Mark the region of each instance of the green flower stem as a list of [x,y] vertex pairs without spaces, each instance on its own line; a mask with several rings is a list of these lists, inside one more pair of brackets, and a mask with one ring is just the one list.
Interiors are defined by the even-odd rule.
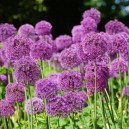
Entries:
[[30,120],[31,124],[30,122],[31,127],[30,125],[31,128],[29,129],[33,129],[33,119],[32,106],[32,99],[30,86],[28,84],[29,88],[29,92],[30,104],[31,102],[30,107],[31,113],[30,117],[32,118]]
[[94,121],[95,129],[98,127],[96,127],[97,123],[97,82],[96,78],[97,80],[96,73],[97,72],[96,69],[97,71],[96,66],[96,59],[94,62],[94,67],[95,81],[95,87],[94,100]]
[[8,127],[6,117],[4,117],[3,120],[4,125],[4,129],[8,129]]
[[120,64],[120,59],[119,52],[117,56],[118,58],[118,66],[119,76],[119,80],[120,90],[120,94],[119,107],[120,114],[120,118],[121,124],[120,122],[121,127],[119,128],[123,129],[123,112],[122,99],[123,99],[122,94],[122,86],[121,77]]
[[102,119],[104,124],[104,129],[107,129],[106,124],[106,122],[104,112],[104,106],[102,102],[103,101],[101,95],[99,93],[99,97],[101,105],[101,109],[102,113],[101,111],[102,115]]

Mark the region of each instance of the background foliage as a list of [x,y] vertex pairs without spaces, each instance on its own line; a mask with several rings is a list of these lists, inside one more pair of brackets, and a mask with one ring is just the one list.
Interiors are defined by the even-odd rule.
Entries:
[[70,34],[70,31],[73,25],[79,24],[80,19],[81,21],[81,16],[84,10],[94,7],[101,11],[102,16],[102,20],[99,26],[99,30],[104,30],[104,25],[108,20],[117,18],[123,22],[128,26],[129,26],[129,0],[0,0],[0,22],[3,23],[5,22],[12,23],[18,28],[21,25],[25,23],[29,23],[33,25],[37,22],[43,19],[50,21],[54,27],[53,30],[53,34],[54,36],[58,36],[60,34]]

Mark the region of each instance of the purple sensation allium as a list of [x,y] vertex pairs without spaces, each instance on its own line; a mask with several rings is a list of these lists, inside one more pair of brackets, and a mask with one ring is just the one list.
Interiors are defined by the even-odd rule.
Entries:
[[21,60],[16,61],[15,66],[16,67],[14,72],[14,76],[17,82],[19,83],[23,83],[28,84],[28,83],[34,85],[37,80],[39,79],[40,75],[40,70],[36,62],[29,57],[24,57],[20,59]]
[[88,18],[84,18],[81,22],[83,34],[86,34],[90,32],[96,32],[97,30],[97,25],[95,21],[95,20],[90,17],[86,17]]
[[51,80],[51,82],[52,80],[54,84],[55,83],[58,87],[58,78],[59,74],[57,73],[51,73],[47,78]]
[[52,46],[49,44],[41,40],[39,40],[39,41],[31,46],[30,56],[34,59],[39,60],[49,60],[51,58],[52,54]]
[[51,100],[52,101],[48,103],[46,107],[46,108],[48,115],[53,116],[60,116],[65,117],[69,115],[70,113],[71,112],[67,111],[67,108],[70,108],[65,105],[65,101],[63,97],[61,96],[57,96]]
[[15,113],[15,109],[13,103],[11,103],[7,100],[6,99],[2,99],[1,101],[0,99],[0,116],[2,117],[6,117],[11,116]]
[[83,48],[81,42],[79,45],[78,43],[77,50],[77,54],[79,57],[82,63],[83,62],[85,64],[89,63],[88,62],[88,58],[87,54],[84,53]]
[[53,36],[51,35],[42,35],[44,36],[39,36],[40,39],[39,40],[43,42],[46,42],[52,46],[52,50],[53,52],[57,52],[58,51],[54,40],[53,41]]
[[6,82],[7,80],[7,76],[3,74],[1,74],[0,77],[0,82]]
[[36,22],[35,29],[35,30],[37,34],[42,36],[45,35],[50,35],[51,34],[52,26],[48,21],[43,20],[41,21],[37,23]]
[[77,96],[78,96],[84,101],[88,99],[88,96],[86,92],[84,91],[79,91],[81,92],[77,92]]
[[121,22],[115,19],[116,20],[110,20],[107,24],[106,22],[105,29],[106,33],[108,33],[112,35],[115,34],[122,32],[126,31],[125,30],[125,25]]
[[69,70],[71,71],[65,71],[59,74],[58,80],[58,84],[61,90],[65,92],[72,91],[80,91],[82,87],[82,81],[81,74],[76,71],[75,71]]
[[[103,92],[105,88],[106,90],[107,88],[107,84],[109,76],[109,71],[108,67],[105,63],[101,63],[97,62],[96,65],[96,91],[99,92]],[[88,94],[93,94],[95,90],[95,69],[94,62],[89,62],[88,65],[86,65],[85,69],[86,73],[85,75],[86,87],[88,91]]]
[[63,69],[60,63],[60,53],[53,53],[51,58],[50,61],[51,66],[58,70],[62,70]]
[[100,20],[101,16],[100,17],[101,14],[100,13],[97,9],[93,8],[92,8],[88,10],[86,10],[83,14],[83,18],[85,18],[90,17],[94,19],[97,24],[101,21]]
[[119,70],[120,68],[120,72],[123,77],[125,71],[126,73],[128,69],[128,68],[125,60],[121,58],[120,57],[118,61],[118,58],[116,58],[116,59],[112,61],[111,65],[109,71],[110,69],[109,73],[110,71],[110,76],[113,77],[118,77],[119,75]]
[[122,93],[123,96],[129,96],[129,86],[127,86],[123,88]]
[[36,35],[35,30],[33,26],[30,24],[24,24],[21,26],[20,27],[18,30],[18,35],[22,36],[26,38],[31,38],[29,39],[35,40],[39,37],[37,36]]
[[108,64],[110,61],[110,55],[109,57],[108,53],[103,54],[105,55],[99,56],[95,59],[97,60],[95,61],[100,62]]
[[84,39],[83,38],[82,44],[83,50],[84,52],[87,56],[89,60],[93,60],[97,58],[97,57],[101,55],[102,56],[107,50],[107,42],[101,33],[94,33],[90,32],[92,33],[88,33]]
[[81,111],[84,107],[84,103],[85,104],[83,99],[78,95],[75,95],[77,94],[72,92],[68,92],[66,93],[62,96],[56,96],[55,99],[54,97],[52,101],[47,104],[47,113],[52,116],[56,116],[67,117],[69,115],[71,114],[69,113]]
[[11,102],[15,102],[15,101],[19,102],[23,102],[25,98],[24,87],[25,85],[24,84],[14,83],[9,83],[6,87],[6,99]]
[[82,32],[82,26],[81,25],[77,25],[73,27],[71,33],[72,33],[72,37],[73,43],[77,43],[81,42]]
[[32,114],[39,114],[43,112],[44,112],[44,105],[42,99],[36,97],[31,99],[30,99],[26,101],[25,106],[25,112],[26,110],[27,114],[31,114],[31,103],[32,105]]
[[56,46],[58,50],[62,50],[69,47],[71,44],[72,46],[73,41],[72,43],[72,37],[68,35],[62,35],[58,36],[55,40]]
[[9,59],[11,61],[13,61],[18,60],[24,56],[29,56],[30,52],[30,47],[33,43],[33,41],[24,37],[18,36],[18,35],[12,38],[8,38],[10,39],[6,42],[5,48],[5,52],[8,60]]
[[123,53],[127,47],[127,45],[128,43],[126,38],[124,38],[123,33],[118,33],[120,34],[116,34],[112,36],[113,38],[112,37],[113,42],[113,46],[115,51],[118,53],[118,52]]
[[84,100],[81,98],[83,97],[81,97],[77,94],[73,92],[69,92],[65,93],[62,97],[63,97],[65,101],[65,106],[66,104],[67,108],[64,108],[64,112],[65,110],[70,113],[74,112],[78,112],[82,110],[84,108],[85,104]]
[[43,99],[47,99],[45,100],[49,101],[56,96],[58,91],[57,84],[52,80],[50,79],[52,78],[43,78],[45,79],[38,80],[36,83],[35,87],[35,91],[36,97]]
[[16,35],[16,29],[13,24],[10,24],[6,23],[4,24],[0,24],[0,42],[2,42],[8,39],[8,38]]
[[78,55],[77,53],[77,49],[76,45],[77,45],[79,44],[74,44],[74,46],[72,46],[69,48],[63,50],[60,54],[60,62],[62,67],[66,69],[71,68],[78,66],[81,62],[81,60]]

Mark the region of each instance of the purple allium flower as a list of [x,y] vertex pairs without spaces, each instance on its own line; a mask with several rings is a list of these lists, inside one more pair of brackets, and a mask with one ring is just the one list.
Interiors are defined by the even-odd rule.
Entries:
[[77,45],[79,44],[74,44],[74,46],[72,46],[69,48],[63,50],[60,54],[60,62],[62,67],[66,69],[71,68],[78,66],[81,62],[81,60],[78,55],[77,53],[77,49],[76,45]]
[[43,35],[41,36],[46,35],[50,35],[51,34],[52,26],[48,21],[43,20],[41,21],[37,23],[36,22],[35,29],[35,30],[38,35]]
[[49,101],[57,95],[58,90],[57,85],[54,81],[49,78],[43,78],[45,79],[38,80],[36,83],[35,87],[35,91],[36,97],[43,99],[47,99],[45,100]]
[[32,45],[31,47],[30,56],[35,59],[38,60],[49,60],[51,58],[52,54],[52,46],[49,44],[43,41],[39,40],[37,43]]
[[88,62],[88,58],[87,54],[84,53],[83,48],[81,42],[79,45],[78,43],[77,52],[77,53],[82,63],[83,62],[85,64],[89,63]]
[[72,32],[70,33],[72,33],[72,37],[73,43],[77,43],[81,42],[82,32],[82,26],[81,25],[77,25],[72,28]]
[[24,84],[14,83],[9,83],[6,87],[6,99],[11,102],[15,102],[15,101],[19,102],[23,102],[25,98],[24,87],[25,85]]
[[108,64],[110,62],[110,58],[108,54],[108,53],[103,54],[105,55],[99,56],[95,59],[97,60],[95,61],[100,62]]
[[124,35],[120,33],[118,34],[116,34],[112,36],[113,38],[112,37],[113,43],[113,47],[115,52],[118,53],[118,52],[123,53],[127,47],[127,45],[128,43],[126,38],[124,38]]
[[58,87],[58,78],[59,74],[57,73],[51,73],[47,78],[51,80],[51,82],[52,80],[54,84],[55,83]]
[[84,18],[81,22],[83,34],[86,34],[90,32],[96,32],[97,30],[97,25],[95,21],[95,20],[90,17],[86,17],[88,18]]
[[15,110],[13,103],[11,103],[7,100],[6,99],[2,99],[1,101],[0,99],[0,115],[1,117],[5,117],[12,116],[14,114]]
[[72,41],[72,37],[68,35],[61,35],[59,36],[55,39],[55,42],[58,50],[62,50],[70,46],[70,44],[71,46],[73,42]]
[[0,82],[6,82],[7,80],[7,76],[3,74],[1,74],[0,77]]
[[123,88],[122,93],[123,96],[129,96],[129,86],[127,86]]
[[124,32],[125,30],[125,25],[121,22],[115,19],[116,20],[111,20],[107,23],[106,23],[105,27],[106,33],[108,33],[112,35],[112,34],[121,33],[119,32]]
[[94,19],[97,24],[101,21],[100,20],[101,16],[100,17],[101,14],[100,13],[97,9],[93,8],[92,8],[88,10],[86,10],[83,14],[83,18],[85,18],[90,17]]
[[28,38],[33,39],[31,40],[35,40],[39,37],[35,35],[37,34],[36,33],[34,27],[30,24],[24,24],[21,26],[20,27],[18,31],[18,35]]
[[[107,88],[107,83],[109,76],[109,71],[108,66],[104,63],[98,63],[97,61],[96,66],[96,91],[99,92],[103,92],[105,88],[106,90]],[[87,89],[89,94],[93,94],[95,90],[95,69],[94,62],[90,62],[85,68],[86,72],[85,76],[86,86]]]
[[69,70],[71,71],[65,71],[59,74],[58,80],[58,84],[61,90],[65,91],[63,92],[74,91],[80,91],[82,87],[82,81],[81,74],[76,71]]
[[84,91],[79,91],[81,92],[77,92],[77,95],[84,101],[88,99],[88,96],[86,92]]
[[18,60],[24,56],[29,56],[30,51],[30,47],[33,43],[33,41],[24,37],[18,36],[18,35],[14,37],[9,39],[6,43],[5,48],[6,55],[9,60],[12,61]]
[[50,60],[51,66],[58,70],[62,70],[63,69],[60,63],[60,53],[53,53],[53,54]]
[[46,42],[52,46],[52,50],[53,52],[57,52],[58,51],[54,40],[53,41],[53,36],[51,35],[42,35],[44,36],[39,36],[40,39],[39,40],[43,42]]
[[40,76],[40,70],[38,66],[35,61],[34,61],[29,57],[24,57],[20,59],[21,60],[16,61],[15,65],[16,67],[14,72],[14,76],[17,82],[19,83],[23,83],[28,84],[28,83],[33,85],[38,80]]
[[110,71],[110,76],[113,77],[118,77],[119,75],[119,69],[120,67],[120,72],[123,77],[125,71],[126,72],[128,70],[127,65],[125,60],[121,58],[120,57],[118,61],[118,58],[116,58],[116,59],[112,61],[111,65],[109,71],[110,69],[109,73]]
[[81,99],[83,98],[79,96],[78,93],[70,92],[65,93],[62,97],[63,97],[65,101],[65,105],[67,106],[67,110],[71,113],[72,112],[77,112],[81,111],[84,107],[85,106],[84,99]]
[[6,23],[4,24],[0,24],[0,42],[3,41],[7,40],[8,38],[16,35],[16,29],[13,24],[10,24]]
[[[26,101],[25,108],[25,112],[26,110],[27,114],[31,114],[31,107],[32,109],[32,114],[39,114],[43,112],[44,112],[44,105],[42,99],[36,97],[31,99],[30,99]],[[32,108],[31,106],[32,103]]]
[[84,39],[83,38],[82,44],[83,50],[86,55],[87,55],[89,60],[93,60],[97,58],[97,57],[101,55],[102,56],[107,50],[107,42],[104,37],[101,33],[88,33]]
[[69,115],[71,114],[69,113],[81,111],[84,107],[84,103],[85,104],[83,99],[80,97],[78,96],[80,95],[75,95],[77,94],[72,92],[68,92],[66,93],[62,96],[56,96],[55,99],[54,97],[52,101],[47,104],[47,113],[52,116],[56,116],[67,117]]

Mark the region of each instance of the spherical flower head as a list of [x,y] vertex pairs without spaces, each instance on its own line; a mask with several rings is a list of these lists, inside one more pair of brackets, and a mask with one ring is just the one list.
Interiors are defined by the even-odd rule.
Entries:
[[46,108],[48,115],[53,116],[58,116],[65,117],[69,115],[69,111],[67,111],[67,106],[65,105],[65,101],[62,96],[57,96],[53,98],[52,101],[51,101],[47,104]]
[[100,22],[101,15],[99,11],[97,9],[93,8],[92,8],[88,10],[86,10],[83,14],[83,18],[85,18],[90,17],[94,19],[97,24]]
[[120,34],[116,34],[112,36],[113,38],[112,37],[113,43],[113,47],[117,54],[118,52],[123,53],[124,52],[128,45],[128,43],[126,39],[127,38],[124,38],[123,34],[119,33]]
[[58,51],[54,40],[53,41],[53,36],[51,35],[42,35],[44,36],[39,36],[39,41],[44,42],[46,42],[52,46],[52,50],[53,52],[57,52]]
[[97,25],[95,21],[95,20],[90,17],[86,17],[88,18],[84,18],[81,22],[83,34],[86,34],[90,32],[96,32],[97,30]]
[[50,35],[51,34],[52,26],[48,21],[43,20],[41,21],[37,23],[36,22],[35,28],[35,32],[39,35]]
[[[85,76],[86,86],[87,89],[89,94],[93,94],[95,91],[95,73],[96,75],[96,91],[99,92],[104,92],[105,89],[107,89],[107,84],[109,76],[109,71],[108,66],[104,63],[98,63],[97,61],[96,65],[96,67],[94,63],[95,62],[91,62],[87,64],[85,68],[86,72]],[[96,68],[96,73],[95,70],[95,66]]]
[[2,99],[1,101],[0,99],[0,115],[1,117],[5,117],[12,116],[14,114],[15,110],[13,103],[11,103],[7,100],[6,99]]
[[127,86],[123,88],[122,93],[123,96],[129,96],[129,86]]
[[[25,104],[25,112],[26,110],[27,114],[31,114],[32,111],[32,114],[39,114],[43,112],[44,112],[44,105],[42,99],[35,97],[34,98],[27,100]],[[31,106],[32,106],[32,107],[31,108]]]
[[58,70],[62,70],[63,69],[60,62],[60,53],[53,53],[51,58],[50,61],[51,66]]
[[65,92],[72,91],[80,91],[82,87],[82,81],[81,74],[76,71],[75,71],[69,70],[71,71],[65,71],[59,74],[58,80],[58,84],[61,90]]
[[[81,97],[77,94],[73,92],[69,92],[65,93],[62,97],[63,97],[65,101],[65,105],[67,106],[67,112],[69,112],[69,114],[73,112],[77,112],[81,111],[84,107],[85,104],[83,99],[81,98],[83,97]],[[64,110],[66,110],[65,107]]]
[[124,74],[128,69],[127,65],[125,60],[121,58],[118,59],[117,57],[116,59],[112,61],[110,68],[110,72],[109,70],[110,74],[110,76],[113,77],[118,77],[119,75],[119,69],[122,76],[124,75]]
[[7,76],[3,74],[1,74],[0,77],[0,82],[6,82],[7,80]]
[[68,35],[62,35],[58,36],[55,40],[55,43],[57,47],[58,50],[62,50],[69,47],[73,42],[72,41],[72,37]]
[[0,24],[0,42],[2,42],[8,39],[8,38],[16,35],[16,29],[13,24],[10,24],[6,23],[4,24]]
[[77,50],[77,54],[81,61],[82,62],[85,64],[89,63],[88,62],[88,58],[87,54],[85,54],[83,50],[82,43],[80,43],[79,45],[78,43]]
[[39,40],[41,41],[39,41],[31,46],[30,56],[34,59],[39,60],[49,60],[51,58],[52,54],[52,46],[46,42]]
[[16,61],[15,66],[16,67],[14,72],[14,76],[17,82],[20,83],[29,84],[34,85],[36,81],[40,78],[40,71],[39,67],[36,62],[29,57],[24,57],[20,59],[21,60]]
[[84,91],[79,91],[81,92],[77,92],[77,96],[81,97],[79,98],[82,99],[84,101],[88,99],[88,96],[86,92]]
[[98,56],[102,55],[101,56],[107,51],[107,42],[101,33],[94,33],[90,32],[92,33],[88,33],[83,40],[82,43],[83,50],[84,52],[87,56],[89,60],[95,60]]
[[72,35],[72,39],[73,43],[77,43],[81,42],[81,38],[83,33],[82,28],[82,26],[81,25],[77,25],[72,28],[72,33],[71,31]]
[[[71,48],[64,49],[60,54],[60,62],[62,67],[66,69],[71,68],[78,66],[81,62],[81,61],[77,53],[77,48],[75,47],[69,47]],[[73,44],[76,45],[78,44]]]
[[18,30],[18,35],[28,38],[30,38],[34,40],[36,40],[36,38],[38,38],[36,35],[34,27],[30,24],[24,24],[21,26],[20,27]]
[[18,60],[24,56],[29,56],[30,52],[30,47],[33,43],[33,41],[28,39],[24,37],[18,36],[18,35],[12,38],[8,38],[10,39],[6,42],[5,48],[5,52],[8,60],[9,59],[11,61],[13,61]]
[[110,55],[109,57],[108,53],[103,54],[105,55],[99,56],[95,59],[97,60],[95,61],[100,62],[108,64],[110,61]]
[[110,20],[107,24],[106,22],[105,29],[106,33],[108,33],[112,35],[115,34],[122,32],[124,32],[125,28],[125,25],[121,22],[115,19],[116,20]]
[[14,83],[9,83],[6,87],[6,99],[11,102],[12,102],[12,103],[16,101],[19,102],[23,102],[25,98],[24,87],[25,85],[24,84]]
[[47,99],[45,100],[49,101],[57,95],[58,90],[57,85],[54,81],[49,78],[43,78],[45,79],[38,80],[36,83],[35,87],[35,91],[36,97],[43,99]]
[[54,97],[52,101],[47,104],[47,113],[52,116],[54,116],[67,117],[69,115],[71,114],[69,113],[81,111],[84,107],[84,100],[75,93],[71,92],[68,92],[66,93],[62,96],[56,96],[55,99]]

